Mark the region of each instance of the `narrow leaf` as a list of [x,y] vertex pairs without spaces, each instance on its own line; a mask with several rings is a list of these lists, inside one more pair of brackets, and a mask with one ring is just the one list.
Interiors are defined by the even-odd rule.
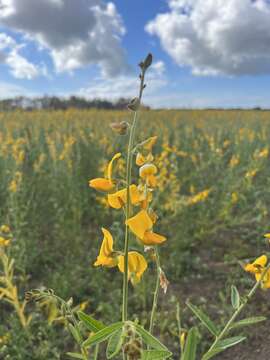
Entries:
[[228,338],[229,339],[220,340],[212,350],[208,352],[203,356],[202,360],[208,360],[216,355],[233,346],[241,342],[246,339],[245,337],[237,336],[236,337]]
[[78,359],[82,359],[83,360],[84,358],[81,354],[77,353],[68,352],[67,355],[73,358]]
[[106,352],[107,359],[110,359],[117,355],[120,351],[124,340],[123,331],[122,329],[118,329],[120,330],[115,331],[109,339],[107,347]]
[[181,360],[196,360],[197,342],[197,330],[194,326],[193,329],[192,327],[188,333],[183,355],[181,358]]
[[239,293],[237,289],[233,284],[231,287],[231,303],[234,309],[238,309],[240,305],[240,297]]
[[68,324],[68,327],[71,333],[78,344],[82,343],[81,342],[81,338],[80,335],[77,330],[72,324]]
[[77,313],[80,320],[81,320],[88,330],[89,330],[96,333],[106,327],[103,323],[97,320],[81,311],[78,311]]
[[88,338],[83,344],[84,347],[88,347],[102,342],[108,339],[115,331],[120,329],[123,325],[122,321],[108,326],[97,332],[93,335]]
[[245,340],[247,338],[245,337],[241,336],[238,336],[229,338],[226,339],[218,341],[215,348],[220,348],[224,350],[237,344]]
[[156,350],[163,350],[168,351],[167,347],[164,345],[156,338],[147,331],[144,328],[137,324],[133,323],[134,327],[135,327],[138,334],[140,334],[144,342],[151,347]]
[[189,302],[187,302],[187,305],[194,314],[202,323],[212,334],[212,335],[216,336],[218,335],[218,331],[215,325],[205,313],[200,309],[196,306],[192,304]]
[[144,360],[162,360],[166,359],[172,355],[172,353],[168,351],[154,350],[145,350],[142,352],[142,356],[141,359]]
[[231,325],[230,329],[241,327],[242,327],[255,324],[263,321],[267,320],[267,318],[263,316],[260,316],[256,317],[252,317],[241,320]]

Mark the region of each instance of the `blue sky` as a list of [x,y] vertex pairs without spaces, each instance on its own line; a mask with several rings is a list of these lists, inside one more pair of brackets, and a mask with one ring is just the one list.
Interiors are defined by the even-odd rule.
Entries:
[[270,79],[270,4],[268,0],[118,0],[111,1],[96,0],[0,0],[0,98],[22,95],[37,96],[45,94],[62,96],[77,95],[92,98],[98,97],[114,100],[121,96],[126,98],[137,94],[137,64],[149,51],[154,54],[154,63],[147,80],[148,86],[145,92],[145,102],[154,107],[252,107],[257,106],[270,107],[268,92]]

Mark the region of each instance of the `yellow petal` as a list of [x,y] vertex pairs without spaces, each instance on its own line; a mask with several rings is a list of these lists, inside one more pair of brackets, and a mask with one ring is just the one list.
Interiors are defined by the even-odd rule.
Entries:
[[157,185],[157,180],[155,176],[154,175],[150,175],[146,177],[146,182],[147,186],[151,188],[155,188]]
[[141,178],[145,179],[147,177],[151,175],[155,175],[157,172],[157,167],[153,164],[146,164],[142,166],[141,166],[139,170],[139,174]]
[[153,232],[147,231],[144,236],[142,240],[142,242],[146,245],[157,245],[162,243],[166,241],[167,240],[166,237],[163,236]]
[[112,170],[113,162],[117,159],[121,157],[121,153],[116,153],[118,154],[115,154],[110,162],[109,162],[107,170],[107,177],[111,182],[112,180]]
[[146,140],[141,144],[143,144],[143,148],[146,150],[151,151],[153,146],[154,146],[156,142],[158,137],[156,136],[152,136],[154,137],[151,137]]
[[270,239],[270,233],[267,233],[263,236],[266,237],[268,239]]
[[104,236],[100,250],[100,252],[95,263],[94,262],[94,266],[98,266],[100,265],[110,267],[116,266],[117,264],[117,259],[114,257],[112,257],[113,249],[113,238],[111,234],[107,229],[103,228],[102,227],[102,231]]
[[[125,205],[127,201],[127,190],[126,188],[112,194],[108,194],[108,202],[110,206],[116,209],[119,209]],[[130,198],[131,204],[135,205],[139,203],[140,201],[140,194],[136,185],[132,184],[129,189],[130,193]]]
[[263,255],[258,258],[252,263],[245,266],[245,271],[250,272],[255,274],[256,273],[260,273],[267,263],[267,256],[265,255]]
[[134,216],[127,220],[126,223],[129,227],[132,232],[140,239],[143,239],[145,232],[151,229],[153,225],[152,221],[146,210],[142,210]]
[[265,289],[269,289],[270,287],[270,268],[266,273],[263,278],[262,284],[262,288]]
[[[142,255],[135,251],[132,251],[128,253],[128,278],[131,279],[132,283],[134,284],[140,281],[141,278],[144,272],[147,268],[147,263],[145,259]],[[118,267],[121,272],[124,273],[124,256],[122,255],[118,257]]]
[[140,153],[138,153],[136,157],[136,165],[141,166],[145,164],[146,160],[146,158]]
[[89,187],[91,187],[99,191],[103,191],[106,192],[111,191],[114,187],[114,183],[111,181],[107,179],[103,178],[97,178],[89,181]]

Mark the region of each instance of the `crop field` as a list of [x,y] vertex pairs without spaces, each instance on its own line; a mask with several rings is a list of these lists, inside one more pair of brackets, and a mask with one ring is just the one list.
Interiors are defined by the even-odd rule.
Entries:
[[[24,302],[25,293],[33,289],[53,289],[56,294],[67,301],[73,297],[72,305],[107,323],[118,321],[122,302],[122,273],[114,268],[94,267],[102,239],[102,227],[110,230],[118,247],[123,246],[124,239],[123,214],[121,210],[113,211],[103,194],[89,187],[89,180],[102,176],[114,154],[119,152],[123,155],[114,164],[113,173],[120,178],[125,176],[128,135],[118,135],[110,128],[111,123],[133,120],[131,111],[80,110],[70,109],[66,111],[13,111],[0,113],[0,219],[1,231],[0,244],[2,261],[0,265],[0,360],[42,360],[67,359],[64,353],[78,350],[67,328],[66,323],[54,299],[46,299],[40,302]],[[160,291],[153,333],[174,353],[173,359],[179,359],[180,345],[177,314],[180,307],[182,328],[188,328],[199,323],[185,303],[189,300],[203,309],[222,327],[231,313],[230,297],[232,283],[243,293],[252,287],[255,278],[243,270],[243,265],[268,251],[268,240],[263,236],[270,231],[270,111],[238,110],[146,110],[139,113],[135,144],[157,135],[157,141],[153,148],[154,162],[158,170],[156,175],[157,187],[153,201],[159,221],[156,226],[157,232],[166,236],[167,241],[159,246],[160,264],[169,282],[167,292]],[[151,251],[144,254],[149,264],[139,284],[129,287],[129,305],[131,320],[139,320],[140,325],[147,326],[155,287],[155,261]],[[263,347],[269,343],[268,320],[240,331],[250,339],[217,356],[216,359],[269,359],[269,349]],[[245,316],[267,315],[270,309],[269,292],[260,290],[245,311]],[[198,328],[202,352],[210,346],[211,338],[200,324]],[[138,176],[138,168],[133,167],[131,181]],[[139,247],[134,240],[133,249]]]

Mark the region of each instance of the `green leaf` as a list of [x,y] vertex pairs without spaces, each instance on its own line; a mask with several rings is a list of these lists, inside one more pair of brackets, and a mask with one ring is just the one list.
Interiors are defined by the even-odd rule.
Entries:
[[88,338],[83,344],[84,347],[88,347],[102,342],[108,339],[115,331],[120,329],[123,325],[123,323],[121,322],[117,322],[106,327],[97,332],[93,335]]
[[224,350],[237,344],[245,340],[246,338],[247,337],[240,336],[237,336],[233,337],[218,341],[215,347],[216,348],[222,348]]
[[192,304],[189,302],[187,302],[187,305],[194,314],[202,323],[214,336],[216,336],[218,335],[218,331],[215,325],[205,313],[200,309],[196,306]]
[[77,330],[72,324],[68,324],[68,327],[71,333],[78,344],[82,343],[81,342],[81,338],[79,332]]
[[142,352],[142,356],[141,360],[163,360],[171,356],[172,354],[172,353],[168,351],[152,350],[145,350]]
[[240,297],[239,293],[237,289],[233,284],[231,287],[231,303],[234,309],[238,309],[240,305]]
[[77,353],[68,352],[67,355],[71,357],[76,359],[80,359],[84,360],[84,358],[81,354]]
[[260,316],[256,317],[252,317],[244,319],[234,323],[230,326],[230,329],[251,325],[267,320],[267,318],[263,316]]
[[132,323],[136,330],[138,334],[140,334],[145,344],[146,344],[152,347],[153,349],[158,350],[163,350],[168,351],[167,347],[160,342],[160,341],[139,325],[134,323]]
[[181,358],[181,360],[196,360],[197,342],[197,330],[194,326],[193,329],[192,327],[188,333],[183,355]]
[[214,348],[203,356],[202,360],[207,360],[211,358],[221,352],[245,340],[246,338],[247,337],[237,336],[235,337],[233,337],[218,341]]
[[107,347],[106,352],[107,359],[110,359],[117,355],[120,351],[122,347],[124,339],[123,333],[123,329],[118,329],[120,330],[115,331],[109,339]]
[[103,323],[97,320],[81,311],[78,311],[77,313],[80,320],[81,320],[88,330],[89,330],[96,333],[106,327]]

